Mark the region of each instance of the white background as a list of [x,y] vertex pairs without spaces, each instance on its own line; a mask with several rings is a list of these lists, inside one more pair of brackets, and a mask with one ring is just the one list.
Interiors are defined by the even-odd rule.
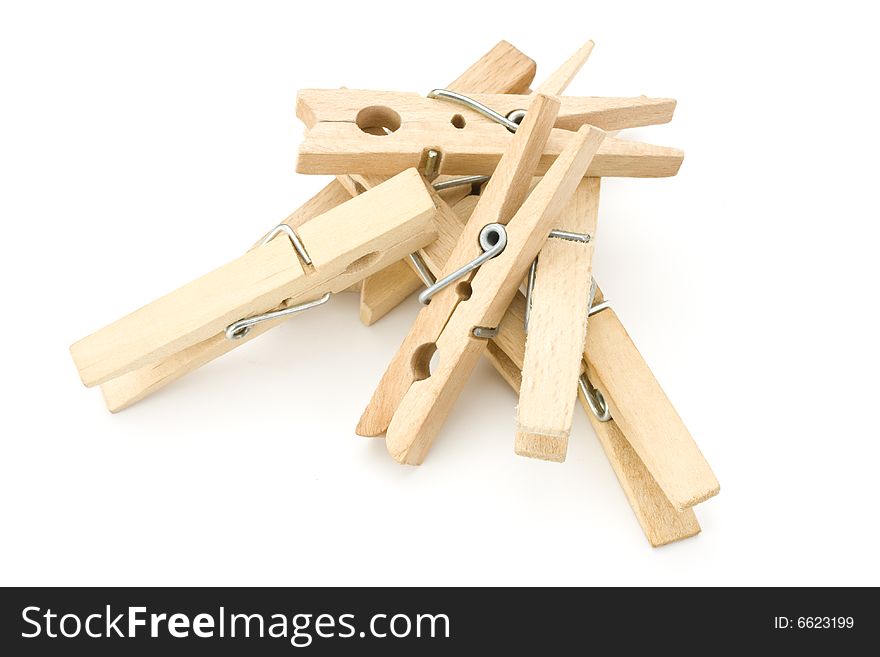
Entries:
[[[0,480],[0,584],[234,585],[427,584],[878,584],[877,399],[878,174],[876,21],[862,3],[600,3],[417,3],[182,3],[5,3],[0,13],[0,187],[4,324],[3,428]],[[341,86],[424,92],[448,82],[503,37],[538,61],[538,83],[589,37],[597,41],[593,56],[567,93],[571,95],[655,95],[679,99],[673,124],[629,132],[632,137],[685,150],[680,176],[661,180],[609,179],[603,186],[595,275],[720,478],[722,494],[697,508],[702,535],[661,549],[650,549],[583,413],[579,409],[564,465],[527,460],[513,454],[514,396],[485,362],[478,368],[423,467],[402,467],[388,457],[381,442],[352,433],[363,407],[418,308],[414,299],[369,330],[358,322],[356,296],[341,295],[114,417],[104,410],[99,391],[83,389],[68,353],[70,343],[238,255],[323,185],[327,179],[294,175],[301,127],[293,112],[297,88]]]

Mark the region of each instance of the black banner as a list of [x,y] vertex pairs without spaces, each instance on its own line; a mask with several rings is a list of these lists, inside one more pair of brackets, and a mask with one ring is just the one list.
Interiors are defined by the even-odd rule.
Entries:
[[0,647],[5,655],[63,655],[76,651],[91,655],[152,654],[171,655],[216,654],[346,654],[360,652],[388,654],[449,654],[456,649],[477,647],[517,653],[556,654],[598,650],[606,646],[623,655],[643,647],[669,654],[710,654],[718,651],[768,649],[853,650],[874,635],[879,608],[872,589],[500,589],[200,588],[35,588],[2,590]]

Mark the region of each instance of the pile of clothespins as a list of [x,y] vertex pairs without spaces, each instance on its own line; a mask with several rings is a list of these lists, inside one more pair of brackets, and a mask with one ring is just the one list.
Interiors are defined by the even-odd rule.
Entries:
[[244,255],[75,343],[70,350],[86,386],[100,385],[110,411],[121,410],[285,320],[354,287],[361,293],[361,320],[369,326],[419,289],[423,308],[383,376],[355,431],[362,436],[384,435],[390,454],[401,463],[421,464],[479,358],[484,355],[519,394],[514,449],[523,456],[563,462],[576,403],[581,401],[651,545],[662,545],[700,532],[692,507],[717,493],[720,484],[591,275],[601,176],[660,177],[676,175],[684,156],[680,150],[616,138],[610,132],[671,121],[675,100],[650,98],[565,97],[561,94],[591,53],[590,41],[532,93],[535,63],[507,42],[500,42],[451,84],[428,94],[338,89],[299,91],[296,114],[306,126],[296,170],[337,177]]

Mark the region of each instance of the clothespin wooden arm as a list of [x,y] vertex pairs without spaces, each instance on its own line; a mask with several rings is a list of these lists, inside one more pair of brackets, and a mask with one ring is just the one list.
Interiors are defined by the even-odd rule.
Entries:
[[486,93],[526,93],[536,74],[536,63],[508,42],[502,40],[450,84],[447,88],[464,91],[482,91]]
[[517,413],[515,448],[516,454],[560,462],[565,458],[581,371],[581,362],[590,306],[591,264],[597,223],[600,179],[584,178],[555,224],[560,237],[548,239],[537,258],[530,281],[530,304],[521,389]]
[[[700,532],[700,526],[693,509],[678,511],[671,504],[641,460],[622,434],[613,419],[607,422],[598,421],[583,396],[579,395],[579,399],[589,419],[641,527],[651,545],[657,547],[693,536]],[[486,355],[489,361],[513,389],[515,393],[520,394],[521,378],[520,367],[493,340],[488,344]]]
[[485,349],[487,342],[480,336],[494,331],[505,312],[530,264],[546,239],[553,221],[570,198],[602,141],[605,132],[586,125],[576,134],[567,148],[528,197],[507,226],[507,245],[499,255],[483,264],[473,278],[470,288],[470,296],[457,305],[435,344],[439,360],[436,370],[427,377],[412,384],[400,404],[388,428],[386,443],[390,453],[399,461],[412,464],[421,463],[467,379]]
[[[492,175],[511,138],[504,126],[478,125],[471,129],[457,130],[451,123],[447,128],[434,126],[423,128],[417,126],[381,137],[363,132],[354,124],[323,122],[307,132],[300,146],[297,172],[311,174],[338,174],[344,172],[368,175],[372,174],[389,175],[409,167],[424,169],[428,152],[433,151],[439,155],[439,161],[434,164],[436,174]],[[683,159],[683,153],[677,149],[608,137],[593,160],[587,175],[593,177],[665,177],[677,175]],[[558,129],[551,134],[535,174],[543,175],[565,147],[571,135],[571,131]]]
[[[558,102],[547,96],[537,96],[529,108],[529,112],[509,145],[509,150],[502,159],[495,174],[482,194],[473,214],[454,242],[451,252],[444,260],[440,278],[447,276],[480,255],[479,235],[484,226],[491,223],[507,224],[524,200],[539,157],[550,132],[558,107]],[[413,326],[387,368],[358,424],[356,431],[359,435],[376,436],[385,432],[402,398],[420,373],[411,366],[418,350],[436,341],[460,299],[454,286],[435,294],[429,305],[420,311]],[[445,245],[444,231],[439,231]]]
[[[352,124],[368,134],[382,136],[386,132],[405,131],[411,127],[432,126],[454,129],[464,132],[477,126],[493,128],[498,124],[469,107],[408,92],[338,89],[305,89],[299,91],[297,97],[297,115],[310,131],[321,123]],[[670,122],[676,105],[675,99],[639,97],[560,97],[561,106],[554,127],[575,130],[586,124],[612,130],[641,127]],[[529,95],[468,92],[465,96],[505,116],[527,107],[531,99]]]
[[585,345],[584,357],[590,382],[603,396],[617,425],[674,507],[681,510],[694,506],[717,494],[720,488],[717,478],[678,414],[657,381],[612,308],[607,308],[591,317]]
[[[589,321],[583,357],[587,364],[586,373],[592,386],[599,390],[610,409],[613,420],[673,507],[680,512],[717,494],[721,488],[711,468],[612,308],[607,308],[592,316]],[[524,328],[525,300],[521,293],[513,301],[501,321],[494,341],[517,364],[524,362],[526,341]],[[603,301],[601,289],[597,288],[594,306]]]
[[595,44],[592,40],[588,40],[570,57],[560,66],[538,87],[537,92],[552,95],[562,95],[565,90],[590,57]]
[[310,300],[328,292],[340,291],[373,269],[380,260],[383,266],[426,244],[436,236],[433,202],[416,171],[404,171],[384,185],[327,212],[299,227],[298,236],[311,262],[304,266],[291,240],[275,238],[225,266],[129,315],[73,345],[71,351],[85,385],[96,385],[211,339],[237,320],[278,307],[286,299]]
[[[244,337],[234,341],[226,339],[223,334],[178,352],[167,358],[144,366],[110,380],[100,386],[108,411],[118,412],[145,398],[193,371],[254,338],[283,322],[283,318],[254,325]],[[351,196],[338,181],[334,180],[286,218],[282,223],[294,229],[349,200]]]
[[297,285],[305,281],[305,273],[289,240],[275,239],[172,293],[132,313],[74,344],[71,351],[85,386],[100,384],[152,361],[156,361],[213,336],[238,319],[274,307],[297,292]]
[[[565,459],[581,367],[581,355],[590,300],[591,261],[597,221],[600,178],[584,178],[556,223],[559,229],[590,237],[588,243],[550,239],[541,250],[530,282],[531,290],[529,316],[531,339],[526,341],[525,353],[516,366],[517,380],[515,388],[520,396],[517,412],[516,453],[523,455],[560,461]],[[539,90],[549,93],[561,93],[592,52],[593,42],[588,42],[555,73],[539,86]]]

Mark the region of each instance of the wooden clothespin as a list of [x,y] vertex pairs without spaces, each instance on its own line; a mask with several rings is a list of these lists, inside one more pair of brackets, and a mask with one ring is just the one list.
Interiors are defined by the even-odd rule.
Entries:
[[[223,340],[214,340],[201,343],[165,359],[136,369],[108,381],[100,386],[108,411],[117,412],[125,409],[234,348],[254,338],[283,321],[279,319],[253,326],[247,335],[235,341]],[[348,201],[352,197],[337,180],[333,180],[305,203],[281,222],[295,230],[306,223]],[[261,240],[253,248],[260,247]]]
[[[508,145],[519,115],[530,97],[498,94],[469,97],[446,90],[435,90],[429,99],[407,93],[342,90],[303,90],[298,96],[297,113],[307,127],[300,149],[297,170],[302,173],[323,174],[355,173],[365,175],[386,175],[410,166],[418,167],[430,177],[441,174],[466,175],[491,175]],[[543,175],[572,137],[571,130],[586,124],[612,129],[664,122],[671,118],[676,101],[665,99],[628,98],[563,98],[560,114],[534,175]],[[680,150],[636,142],[608,138],[604,141],[587,174],[592,176],[657,177],[671,176],[677,173],[683,157]]]
[[[615,474],[646,537],[654,548],[697,535],[702,530],[692,508],[681,511],[674,508],[647,469],[639,456],[628,442],[613,420],[599,421],[584,396],[578,395]],[[488,346],[486,355],[490,362],[514,390],[519,395],[521,384],[521,369],[493,340]]]
[[554,461],[564,461],[576,402],[587,323],[591,302],[592,259],[597,222],[600,178],[584,178],[566,207],[558,217],[556,227],[531,268],[528,283],[525,324],[527,335],[519,402],[517,409],[515,448],[517,454]]
[[[527,199],[528,186],[553,125],[559,104],[555,99],[538,94],[473,213],[453,251],[441,278],[433,287],[444,291],[431,297],[431,304],[420,312],[416,323],[384,376],[358,428],[358,434],[375,435],[387,429],[386,443],[393,456],[404,463],[420,463],[470,372],[482,352],[496,322],[500,320],[526,269],[548,234],[550,222],[570,196],[599,147],[605,134],[597,128],[583,127]],[[504,249],[493,260],[490,236],[495,232],[497,244],[504,244],[503,224],[508,224]],[[470,281],[442,289],[476,267],[482,265]],[[439,355],[438,372],[430,373],[426,368],[434,349]],[[479,243],[485,253],[477,253]]]
[[597,289],[594,309],[602,305],[602,310],[591,315],[584,353],[586,372],[581,391],[593,398],[594,416],[607,421],[612,419],[644,464],[675,509],[682,512],[718,494],[720,488],[717,478],[686,427],[613,310],[603,299],[601,290]]
[[171,375],[188,372],[290,315],[323,303],[332,295],[436,239],[435,204],[419,173],[410,168],[365,194],[350,200],[302,224],[295,231],[286,223],[274,229],[260,245],[234,261],[123,318],[74,344],[70,349],[82,379],[87,386],[98,385],[150,367],[170,370]]
[[[535,75],[536,65],[534,61],[505,41],[501,41],[481,57],[446,88],[461,93],[519,94],[526,93]],[[360,292],[360,320],[368,326],[376,322],[424,285],[423,279],[413,270],[411,259],[405,259],[364,280]],[[344,175],[337,178],[353,195],[360,193],[382,181],[385,177],[371,176]],[[439,193],[438,206],[444,203],[453,204],[471,191],[468,186],[460,185]]]
[[[578,386],[587,318],[591,302],[591,264],[597,225],[600,178],[585,178],[579,184],[573,196],[557,220],[556,227],[531,268],[528,281],[524,326],[528,332],[520,378],[516,388],[520,396],[517,412],[515,450],[517,454],[561,462],[565,458]],[[590,41],[539,87],[538,92],[556,94],[561,93],[581,67],[592,50]]]

